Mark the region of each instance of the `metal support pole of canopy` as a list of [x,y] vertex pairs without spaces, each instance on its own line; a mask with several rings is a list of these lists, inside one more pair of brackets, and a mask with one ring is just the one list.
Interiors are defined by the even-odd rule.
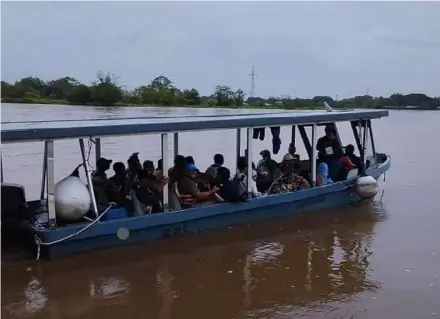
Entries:
[[4,181],[4,177],[3,166],[2,151],[0,154],[0,169],[1,179],[1,183],[5,182]]
[[372,152],[375,159],[376,157],[376,150],[374,141],[374,137],[372,128],[372,124],[371,120],[369,120],[367,121],[368,125],[368,128],[370,136],[371,145],[372,147]]
[[47,156],[48,152],[47,151],[48,148],[47,143],[49,142],[45,141],[44,144],[44,150],[43,165],[42,174],[41,187],[40,200],[41,202],[45,200],[46,198],[45,193],[46,195],[47,177]]
[[311,166],[311,176],[312,182],[311,184],[313,187],[316,186],[316,173],[317,169],[316,165],[317,161],[317,152],[316,148],[317,144],[317,125],[315,124],[313,125],[312,126],[312,149],[311,163],[310,168]]
[[84,140],[82,138],[80,139],[79,140],[80,148],[82,157],[83,165],[85,172],[86,178],[90,196],[91,197],[93,210],[97,218],[99,214],[96,200],[94,192],[91,174],[88,169],[87,161],[86,157]]
[[296,146],[296,127],[294,124],[291,128],[291,144],[293,144],[293,146]]
[[46,155],[47,181],[48,214],[49,218],[48,223],[49,228],[53,228],[56,227],[56,222],[55,199],[55,178],[54,155],[54,140],[45,141]]
[[95,153],[96,163],[100,157],[101,159],[101,142],[100,138],[96,138],[95,141]]
[[236,159],[235,166],[238,172],[237,164],[239,159],[241,155],[241,130],[239,127],[236,131]]
[[253,135],[252,128],[247,128],[247,149],[248,153],[247,164],[247,180],[248,198],[252,198],[252,181],[253,183],[252,176],[253,178],[252,160],[253,152],[252,147],[252,143]]
[[361,123],[362,131],[361,129],[362,135],[361,139],[362,141],[362,150],[361,154],[362,166],[362,174],[365,174],[366,167],[367,153],[367,140],[368,136],[367,132],[368,132],[366,125],[366,121],[361,121],[362,125]]
[[[179,135],[178,133],[174,133],[173,136],[173,150],[174,150],[173,154],[173,158],[175,158],[179,153]],[[166,172],[165,169],[164,172]]]
[[[162,133],[161,136],[161,155],[164,174],[165,175],[169,168],[169,161],[168,138],[168,134],[166,133]],[[169,210],[169,191],[167,183],[163,188],[163,204],[164,212],[170,211]]]

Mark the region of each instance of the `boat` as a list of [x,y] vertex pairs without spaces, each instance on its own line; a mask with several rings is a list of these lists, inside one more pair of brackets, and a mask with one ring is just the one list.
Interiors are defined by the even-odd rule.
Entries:
[[[389,115],[387,110],[360,110],[340,111],[333,110],[326,112],[290,112],[212,116],[156,118],[89,120],[76,121],[68,120],[11,123],[1,123],[1,144],[29,142],[44,143],[43,169],[40,200],[26,201],[24,186],[4,183],[2,174],[2,195],[8,197],[9,201],[2,201],[2,228],[9,227],[13,233],[21,233],[30,247],[36,248],[38,256],[53,259],[68,255],[123,245],[139,243],[175,236],[199,233],[207,230],[336,207],[371,200],[378,192],[378,181],[391,167],[391,156],[384,153],[377,153],[375,148],[372,121]],[[169,155],[169,139],[173,138],[173,155],[179,154],[179,133],[195,131],[236,130],[237,134],[236,146],[237,158],[241,155],[241,130],[246,130],[246,146],[249,154],[253,154],[253,130],[259,128],[288,126],[292,128],[291,143],[295,144],[297,130],[306,149],[309,159],[301,161],[301,165],[310,169],[310,189],[252,198],[251,180],[252,176],[252,156],[248,156],[248,200],[237,203],[226,202],[175,211],[169,211],[169,199],[175,195],[172,187],[165,186],[163,190],[163,213],[136,216],[111,205],[102,210],[98,207],[92,185],[91,173],[87,164],[85,140],[95,147],[96,160],[101,157],[101,138],[149,134],[161,134],[163,168],[166,173],[171,166]],[[339,147],[343,148],[338,131],[338,123],[350,122],[363,167],[354,171],[344,180],[321,186],[316,184],[317,159],[317,130],[319,126],[332,127],[336,135]],[[54,145],[57,140],[78,139],[88,186],[80,190],[75,184],[80,180],[75,173],[56,184],[54,176]],[[66,211],[83,217],[78,221],[58,223],[60,213],[70,201],[71,207]],[[372,155],[367,159],[368,144],[372,146]]]

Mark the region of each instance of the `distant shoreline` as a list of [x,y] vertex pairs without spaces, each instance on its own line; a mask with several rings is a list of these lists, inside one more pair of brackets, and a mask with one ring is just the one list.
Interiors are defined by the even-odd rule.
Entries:
[[168,77],[161,75],[155,78],[148,84],[140,86],[134,89],[128,89],[119,83],[119,79],[112,74],[99,72],[96,81],[89,85],[68,76],[47,81],[36,77],[26,77],[14,83],[1,81],[1,97],[3,103],[49,104],[70,105],[84,105],[108,107],[141,106],[146,107],[153,106],[176,107],[246,109],[274,109],[297,110],[323,110],[325,102],[335,109],[371,109],[438,110],[440,106],[440,97],[431,97],[421,93],[413,93],[407,94],[395,93],[387,97],[381,96],[361,95],[340,99],[322,95],[307,98],[293,97],[288,95],[264,97],[260,97],[253,94],[249,96],[240,88],[232,88],[226,85],[216,85],[213,92],[208,95],[201,95],[197,88],[177,88]]
[[[215,108],[232,109],[264,109],[287,110],[324,110],[324,107],[316,106],[301,106],[294,109],[286,108],[281,105],[274,105],[276,106],[268,105],[264,106],[254,105],[230,106],[220,106],[198,105],[157,105],[135,104],[124,103],[120,102],[112,106],[108,106],[97,104],[76,104],[65,100],[49,99],[48,98],[34,99],[30,101],[23,98],[1,98],[1,103],[18,104],[28,104],[26,105],[34,104],[49,105],[72,106],[85,106],[108,107],[142,107],[149,108],[154,107],[158,108],[163,107],[174,108],[202,108],[211,109]],[[395,110],[418,111],[440,111],[440,107],[433,109],[428,109],[417,107],[409,107],[389,106],[387,107],[374,108],[356,107],[360,109],[380,109]],[[345,109],[337,107],[333,109]]]

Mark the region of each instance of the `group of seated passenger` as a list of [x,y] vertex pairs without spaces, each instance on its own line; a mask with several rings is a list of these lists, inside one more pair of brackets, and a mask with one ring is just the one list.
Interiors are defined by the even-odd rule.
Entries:
[[[220,202],[238,202],[247,200],[249,190],[252,197],[259,197],[265,194],[275,194],[302,190],[310,187],[310,174],[302,169],[300,159],[293,144],[290,144],[288,152],[283,158],[281,164],[275,161],[268,150],[260,151],[261,159],[256,166],[252,161],[252,173],[251,184],[248,192],[248,154],[246,149],[244,156],[238,158],[237,165],[237,173],[232,176],[230,170],[224,166],[224,156],[218,153],[214,157],[214,163],[204,172],[199,171],[192,156],[177,155],[174,160],[174,165],[168,171],[168,177],[164,174],[162,160],[159,160],[156,168],[153,162],[148,160],[141,163],[137,153],[133,153],[127,161],[127,168],[123,162],[117,162],[113,164],[114,175],[107,179],[107,172],[110,168],[112,160],[101,158],[97,160],[96,169],[92,174],[92,182],[98,206],[107,206],[111,203],[124,207],[138,215],[163,212],[163,189],[168,184],[169,196],[169,207],[171,211]],[[329,165],[323,153],[318,153],[317,185],[325,185],[330,183],[334,180],[329,173]],[[348,145],[339,160],[345,171],[360,167],[360,159],[354,155],[354,149],[353,145]]]
[[150,161],[145,161],[142,166],[137,153],[133,153],[127,161],[128,169],[123,162],[117,162],[113,164],[114,175],[107,179],[107,172],[110,168],[112,160],[101,158],[97,160],[96,169],[92,174],[92,183],[95,194],[96,201],[98,206],[107,206],[111,203],[124,207],[132,211],[136,211],[141,214],[153,211],[158,212],[163,211],[161,193],[164,187],[168,182],[168,178],[162,176],[162,162],[160,159],[156,170],[154,166],[154,163]]
[[[335,181],[341,181],[346,179],[350,171],[356,169],[360,170],[362,167],[361,159],[355,155],[355,147],[351,144],[344,147],[342,153],[336,133],[333,127],[329,125],[325,129],[325,136],[318,139],[317,146],[318,155],[317,178],[316,183],[320,186],[332,183]],[[368,166],[368,160],[367,162],[367,168]]]

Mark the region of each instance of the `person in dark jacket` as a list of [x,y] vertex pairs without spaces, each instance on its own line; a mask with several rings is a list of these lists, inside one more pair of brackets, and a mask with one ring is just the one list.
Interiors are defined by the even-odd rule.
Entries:
[[152,207],[151,210],[152,213],[163,212],[162,196],[161,192],[162,188],[157,185],[153,179],[152,175],[147,172],[142,170],[138,174],[139,186],[135,188],[134,192],[138,201],[145,207]]
[[117,162],[113,164],[113,168],[115,175],[109,178],[106,185],[105,190],[109,201],[115,203],[120,206],[126,206],[127,202],[126,194],[128,195],[125,190],[126,182],[126,168],[123,162]]
[[230,180],[230,170],[225,167],[219,167],[217,171],[217,179],[220,185],[220,190],[219,188],[218,194],[222,199],[228,202],[236,202],[245,201],[245,198],[240,196],[239,184]]
[[210,165],[206,171],[205,173],[213,178],[216,178],[218,168],[223,166],[224,164],[224,158],[222,154],[215,154],[214,157],[214,164]]
[[111,160],[104,158],[99,158],[96,163],[96,170],[92,172],[92,183],[95,194],[96,201],[98,205],[107,205],[109,201],[108,200],[105,190],[108,179],[106,173],[106,171],[110,169]]
[[280,165],[277,162],[271,158],[271,154],[268,150],[264,150],[260,152],[262,158],[257,165],[257,187],[259,192],[263,193],[269,189],[272,184],[274,180],[275,174]]
[[325,129],[325,136],[318,139],[316,148],[318,152],[318,157],[320,161],[324,161],[328,166],[329,170],[329,174],[332,179],[336,180],[337,175],[340,170],[342,166],[339,159],[343,154],[334,127],[328,124]]

